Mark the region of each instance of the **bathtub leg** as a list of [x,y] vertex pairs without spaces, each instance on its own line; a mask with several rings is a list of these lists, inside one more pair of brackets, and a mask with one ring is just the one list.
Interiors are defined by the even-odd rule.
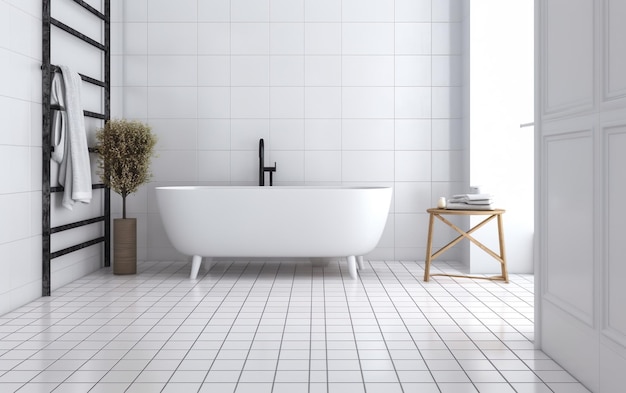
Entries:
[[202,262],[202,257],[197,255],[194,255],[192,261],[192,265],[191,270],[190,279],[196,279]]
[[203,261],[203,266],[206,271],[209,271],[213,266],[213,259],[210,257],[205,257]]
[[358,269],[360,270],[364,269],[364,265],[363,256],[358,256],[356,257],[357,259]]
[[347,261],[348,259],[348,267],[350,276],[353,280],[357,278],[357,270],[356,257],[354,256],[348,256]]

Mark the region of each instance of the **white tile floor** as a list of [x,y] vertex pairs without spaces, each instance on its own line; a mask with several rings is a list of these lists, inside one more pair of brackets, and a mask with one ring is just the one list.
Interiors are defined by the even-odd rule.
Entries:
[[[511,284],[441,277],[423,283],[423,262],[368,262],[357,280],[350,280],[344,265],[334,262],[322,269],[304,262],[219,262],[209,273],[202,271],[197,281],[188,280],[190,263],[141,263],[137,276],[114,276],[106,268],[55,291],[52,297],[40,299],[0,317],[0,392],[122,392],[285,393],[418,392],[465,393],[469,392],[574,393],[588,391],[542,352],[533,350],[533,275],[511,275]],[[456,266],[437,262],[432,269],[454,270]]]

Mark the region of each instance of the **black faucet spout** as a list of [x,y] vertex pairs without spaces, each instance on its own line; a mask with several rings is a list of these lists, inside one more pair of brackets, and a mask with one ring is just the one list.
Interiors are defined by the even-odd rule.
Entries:
[[270,172],[270,186],[274,185],[273,184],[273,174],[276,170],[276,162],[273,167],[266,167],[264,164],[264,141],[262,137],[259,141],[259,186],[265,186],[265,172]]
[[264,167],[264,141],[262,137],[259,141],[259,186],[264,186],[264,172],[265,174]]

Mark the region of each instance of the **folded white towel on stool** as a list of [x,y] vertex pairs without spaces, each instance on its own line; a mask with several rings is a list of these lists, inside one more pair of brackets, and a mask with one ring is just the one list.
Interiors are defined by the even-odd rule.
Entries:
[[492,194],[461,194],[455,195],[449,199],[449,202],[454,203],[463,203],[473,205],[488,205],[493,204],[494,200]]
[[454,202],[450,202],[446,204],[446,209],[453,210],[495,210],[495,206],[492,204],[471,204]]
[[446,208],[452,210],[495,210],[493,194],[458,194],[449,199]]

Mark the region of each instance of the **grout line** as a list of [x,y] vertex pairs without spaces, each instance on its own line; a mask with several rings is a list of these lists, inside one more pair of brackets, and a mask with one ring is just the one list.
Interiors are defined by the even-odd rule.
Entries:
[[[285,320],[284,321],[280,344],[278,351],[277,362],[276,367],[274,371],[274,376],[272,382],[272,387],[274,388],[276,384],[276,380],[279,370],[281,360],[281,356],[283,349],[283,344],[285,340],[285,333],[287,329],[288,324],[287,324],[289,317],[289,311],[291,303],[294,286],[295,276],[295,266],[293,272],[291,279],[291,285],[289,293],[289,299],[287,302],[286,308],[287,308]],[[277,276],[280,268],[284,266],[282,263],[277,270]]]
[[[378,318],[376,315],[376,310],[368,293],[367,288],[365,291],[365,295],[371,308],[379,330],[381,333],[386,350],[390,360],[394,366],[394,372],[399,383],[400,383],[400,387],[403,393],[406,392],[401,382],[400,376],[396,367],[396,363],[393,358],[386,339],[385,338],[382,327]],[[409,335],[411,335],[406,325],[403,325]],[[387,294],[389,301],[393,302],[390,296]],[[399,316],[401,315],[399,311],[394,307]],[[421,352],[419,349],[416,344],[417,349],[421,356]],[[368,264],[371,268],[371,265],[368,260]],[[380,280],[377,274],[376,277]],[[364,282],[363,284],[364,288],[365,286]],[[381,286],[383,286],[382,283],[381,281]]]
[[322,275],[322,285],[324,290],[323,294],[324,302],[324,321],[325,319],[324,328],[324,337],[325,359],[326,387],[327,391],[330,391],[329,373],[328,352],[328,331],[326,322],[328,319],[328,315],[327,311],[328,309],[327,304],[326,275],[326,271],[324,268]]
[[[263,320],[263,315],[267,307],[268,303],[270,303],[271,293],[273,289],[281,266],[277,266],[275,270],[274,278],[264,305],[263,310],[260,318],[251,343],[245,358],[239,378],[236,387],[238,387],[243,373],[245,371],[245,367],[248,362],[248,358],[253,347],[255,339],[258,333],[260,327]],[[258,275],[257,278],[260,276],[267,265],[263,262],[263,266]],[[255,282],[251,286],[250,293],[254,288],[254,284],[256,283],[256,279]],[[276,365],[278,367],[278,359]]]
[[[346,290],[346,282],[345,284],[346,277],[344,275],[344,271],[340,269],[341,281],[343,290],[346,297],[346,306],[348,310],[347,314],[348,314],[350,321],[352,333],[353,338],[358,361],[359,365],[359,369],[364,389],[367,391],[365,376],[363,370],[363,366],[362,361],[357,343],[358,341],[354,329],[354,321],[352,318],[352,314],[350,309],[350,305],[349,296]],[[362,286],[360,275],[359,276],[357,272],[357,277],[355,280]],[[346,278],[351,280],[351,277]],[[404,392],[403,388],[401,392]]]

